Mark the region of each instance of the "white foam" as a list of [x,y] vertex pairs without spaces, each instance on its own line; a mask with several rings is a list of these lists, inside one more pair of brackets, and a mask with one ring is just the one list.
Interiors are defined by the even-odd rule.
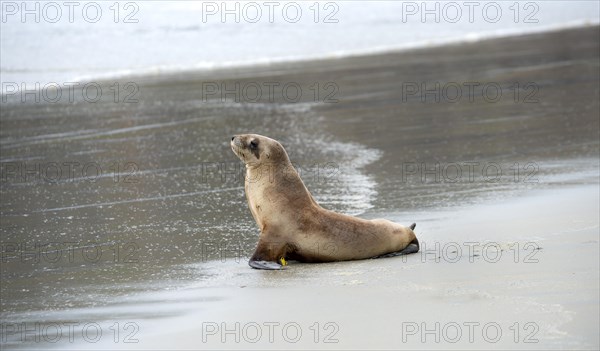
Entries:
[[[295,130],[293,137],[298,145],[318,149],[319,156],[324,157],[324,161],[319,163],[319,175],[316,180],[310,173],[305,174],[301,167],[299,172],[307,184],[309,190],[314,186],[319,188],[311,191],[317,202],[325,208],[342,212],[351,215],[359,215],[371,209],[377,197],[377,183],[373,177],[364,171],[364,167],[378,160],[383,153],[379,150],[354,143],[337,141],[322,132],[318,133],[310,132],[314,130],[322,130],[322,117],[310,108],[312,104],[303,104],[299,106],[295,104],[281,106],[293,114],[298,114],[294,118],[304,118],[307,131],[302,128],[291,128]],[[309,154],[318,154],[308,149]],[[292,162],[295,162],[292,154]]]
[[163,65],[134,69],[119,70],[100,74],[90,74],[73,77],[69,82],[77,82],[81,83],[99,80],[118,80],[143,76],[148,77],[193,72],[198,72],[225,69],[234,69],[258,67],[263,66],[267,67],[272,65],[290,63],[300,63],[318,60],[328,60],[399,52],[425,48],[431,48],[455,44],[480,42],[485,40],[570,29],[596,25],[600,25],[600,21],[591,21],[585,20],[533,28],[526,30],[518,28],[510,28],[481,33],[469,32],[457,37],[410,42],[398,45],[381,46],[351,50],[340,50],[318,54],[310,54],[295,56],[286,56],[266,58],[262,57],[254,59],[236,60],[216,62],[205,61],[187,65]]

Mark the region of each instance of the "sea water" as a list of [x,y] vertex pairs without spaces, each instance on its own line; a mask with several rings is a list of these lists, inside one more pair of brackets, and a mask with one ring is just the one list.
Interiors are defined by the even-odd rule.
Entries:
[[18,89],[40,89],[50,83],[61,86],[78,81],[88,81],[134,75],[156,75],[192,70],[263,64],[275,62],[330,58],[443,44],[598,23],[599,19],[599,3],[595,1],[477,1],[473,2],[351,1],[205,1],[201,2],[181,1],[86,1],[64,2],[34,1],[27,2],[1,1],[1,71],[2,93]]

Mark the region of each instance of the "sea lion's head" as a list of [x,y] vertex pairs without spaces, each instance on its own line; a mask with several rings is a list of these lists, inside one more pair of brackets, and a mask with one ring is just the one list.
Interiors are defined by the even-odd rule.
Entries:
[[239,134],[241,135],[236,135],[231,138],[231,146],[234,153],[247,165],[253,165],[265,163],[279,163],[288,161],[287,153],[281,144],[276,140],[256,134]]

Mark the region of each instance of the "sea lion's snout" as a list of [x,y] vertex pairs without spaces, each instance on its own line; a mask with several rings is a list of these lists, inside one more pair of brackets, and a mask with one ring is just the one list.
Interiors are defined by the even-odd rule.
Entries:
[[249,137],[248,138],[248,135],[241,134],[243,135],[233,135],[231,139],[231,144],[241,148],[243,148],[247,146]]
[[235,148],[240,149],[244,147],[243,140],[242,136],[238,135],[234,135],[231,139],[231,143],[232,148],[237,149]]
[[258,162],[261,157],[261,153],[259,145],[260,143],[260,136],[251,134],[243,134],[241,135],[234,135],[231,140],[231,147],[234,152],[240,159],[246,163],[251,162]]
[[241,155],[240,150],[242,145],[238,135],[233,135],[231,139],[230,145],[235,155],[241,158],[242,158],[243,155]]

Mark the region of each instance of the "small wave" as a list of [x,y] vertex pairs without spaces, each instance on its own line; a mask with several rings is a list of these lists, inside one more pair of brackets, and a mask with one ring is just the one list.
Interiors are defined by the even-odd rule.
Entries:
[[301,128],[296,128],[297,132],[293,138],[295,144],[302,145],[306,150],[307,155],[320,157],[326,161],[324,167],[331,166],[332,168],[322,172],[327,174],[322,178],[319,174],[319,180],[311,179],[304,179],[309,189],[319,204],[324,205],[326,208],[352,215],[360,215],[372,208],[378,194],[376,189],[377,183],[372,177],[363,171],[364,167],[378,160],[382,154],[381,150],[367,148],[366,146],[355,143],[338,141],[322,131],[323,118],[312,109],[310,103],[299,106],[290,104],[287,112],[304,119]]
[[[420,40],[404,43],[400,45],[382,45],[368,48],[349,50],[337,50],[316,54],[275,56],[236,60],[208,61],[200,61],[193,64],[166,64],[132,68],[122,68],[102,73],[96,72],[72,76],[65,81],[74,82],[86,82],[99,80],[124,79],[139,77],[145,77],[162,76],[190,72],[196,72],[259,67],[280,64],[321,60],[332,60],[352,57],[382,54],[406,51],[424,48],[429,48],[464,43],[469,43],[498,38],[516,36],[599,25],[600,21],[594,20],[580,20],[557,24],[527,28],[509,28],[491,31],[479,32],[467,32],[455,37]],[[26,70],[2,67],[2,73],[22,73],[33,74],[41,70]],[[68,71],[53,69],[57,72],[68,76]],[[4,85],[2,94],[6,93]]]
[[78,75],[69,81],[80,82],[99,80],[124,79],[136,77],[157,76],[191,72],[196,72],[259,67],[281,64],[322,60],[331,60],[408,51],[424,48],[430,48],[463,43],[471,43],[500,38],[555,31],[600,25],[600,21],[592,20],[579,20],[565,23],[527,28],[509,28],[485,32],[469,32],[456,37],[432,39],[410,42],[399,45],[378,46],[369,48],[350,50],[337,50],[319,54],[296,56],[262,57],[242,60],[208,61],[203,61],[190,65],[159,65],[140,68],[121,69],[101,74]]

